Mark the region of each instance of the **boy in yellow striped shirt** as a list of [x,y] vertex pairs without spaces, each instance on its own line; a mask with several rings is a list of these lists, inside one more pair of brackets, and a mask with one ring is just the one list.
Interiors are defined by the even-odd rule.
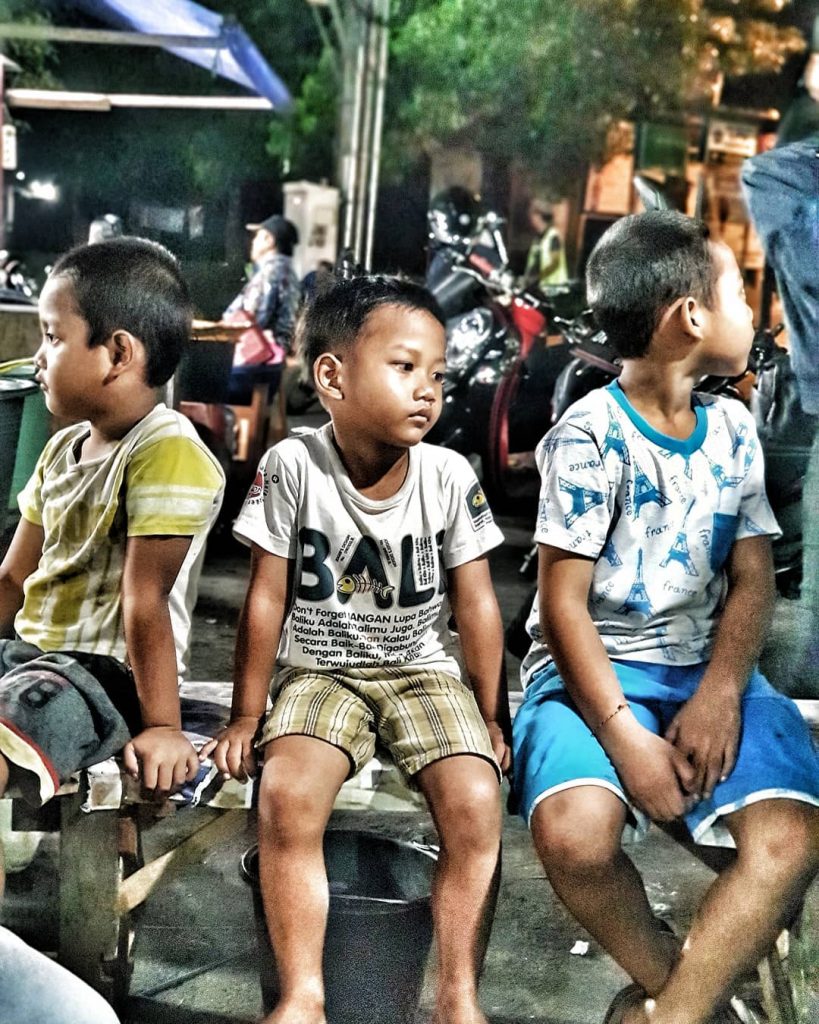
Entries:
[[126,769],[160,796],[196,775],[197,754],[181,730],[177,672],[191,622],[183,600],[190,572],[221,504],[224,482],[222,470],[184,417],[158,403],[156,390],[172,376],[190,333],[191,303],[176,260],[165,248],[144,239],[124,237],[70,251],[57,262],[38,300],[43,340],[36,354],[37,378],[53,416],[71,425],[52,436],[19,500],[22,517],[0,570],[0,635],[15,637],[0,641],[0,794],[12,780],[34,802],[45,802],[71,772],[123,750]]

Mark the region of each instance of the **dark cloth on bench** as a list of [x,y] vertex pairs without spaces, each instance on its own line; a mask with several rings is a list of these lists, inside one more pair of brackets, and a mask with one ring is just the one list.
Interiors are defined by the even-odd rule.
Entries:
[[141,729],[139,708],[133,676],[127,666],[112,657],[74,652],[44,652],[35,646],[20,640],[0,640],[0,750],[11,765],[13,780],[27,801],[37,804],[46,802],[74,772],[118,753],[131,737]]

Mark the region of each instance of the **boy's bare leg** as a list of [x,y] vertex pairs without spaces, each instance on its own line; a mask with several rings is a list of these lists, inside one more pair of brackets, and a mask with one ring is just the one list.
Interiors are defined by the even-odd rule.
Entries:
[[269,1024],[319,1024],[325,1020],[322,958],[329,903],[328,883],[323,853],[323,837],[335,798],[350,771],[350,761],[344,752],[324,741],[305,736],[285,736],[268,743],[259,794],[259,875],[268,929],[275,954],[281,995],[275,1010],[264,1020]]
[[652,1006],[638,1008],[624,1018],[629,1022],[650,1021],[657,1024],[703,1024],[729,991],[732,982],[764,956],[799,905],[819,867],[819,808],[788,799],[771,799],[750,805],[724,818],[737,845],[737,860],[719,875],[707,893],[697,913],[681,955],[669,979]]
[[456,755],[434,762],[418,772],[417,781],[428,802],[439,836],[441,848],[433,885],[432,907],[438,954],[439,977],[434,1024],[485,1024],[486,1020],[478,1005],[477,994],[478,976],[488,940],[488,917],[494,909],[498,880],[497,871],[500,852],[501,810],[497,773],[488,761],[473,755]]
[[648,901],[641,877],[621,848],[621,840],[627,809],[622,800],[611,791],[599,786],[578,786],[550,795],[537,805],[532,816],[531,830],[534,843],[555,892],[573,915],[586,929],[647,993],[655,994],[662,988],[674,963],[679,945],[674,936],[660,929]]

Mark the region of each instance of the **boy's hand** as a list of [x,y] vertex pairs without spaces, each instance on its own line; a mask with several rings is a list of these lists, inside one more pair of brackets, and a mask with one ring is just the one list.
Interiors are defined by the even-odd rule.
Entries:
[[179,729],[166,726],[148,727],[126,744],[122,753],[126,771],[136,780],[141,774],[143,787],[159,798],[163,798],[195,777],[199,767],[199,761],[194,747]]
[[688,760],[694,771],[694,791],[706,798],[710,798],[717,783],[727,778],[734,766],[738,747],[741,721],[739,693],[734,688],[709,689],[705,693],[701,684],[697,691],[679,711],[667,729],[665,736]]
[[258,717],[245,717],[235,718],[220,734],[202,747],[199,755],[201,759],[211,755],[217,768],[226,777],[232,777],[243,782],[254,775],[256,768],[256,760],[253,742],[259,722]]
[[608,753],[629,796],[637,806],[655,821],[670,821],[680,817],[694,804],[691,795],[693,788],[694,770],[682,753],[667,740],[634,723],[636,728],[622,754],[610,748]]
[[510,746],[505,733],[501,726],[495,721],[487,721],[486,725],[494,755],[501,769],[503,775],[507,775],[511,769],[512,763],[512,754]]

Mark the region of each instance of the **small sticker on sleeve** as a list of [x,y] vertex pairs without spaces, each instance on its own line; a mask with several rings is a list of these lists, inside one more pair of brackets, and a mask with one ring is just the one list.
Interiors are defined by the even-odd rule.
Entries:
[[259,469],[249,490],[246,500],[247,504],[258,504],[262,503],[269,489],[264,473]]
[[486,497],[480,484],[476,481],[470,488],[466,496],[466,504],[473,530],[478,531],[491,524],[493,520],[492,514]]

